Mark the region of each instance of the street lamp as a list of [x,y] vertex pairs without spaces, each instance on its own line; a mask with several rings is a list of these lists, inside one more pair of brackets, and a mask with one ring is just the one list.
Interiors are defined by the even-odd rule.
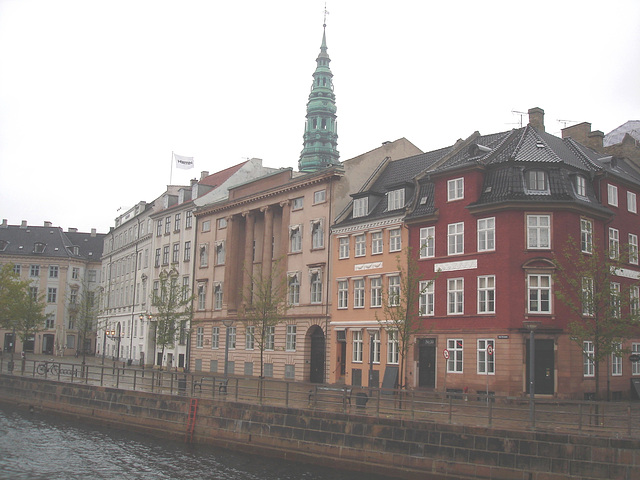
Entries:
[[222,321],[226,328],[225,333],[226,340],[225,341],[225,347],[224,370],[224,376],[226,380],[228,373],[228,364],[229,342],[230,337],[229,334],[229,328],[234,324],[233,320],[227,319]]
[[[148,313],[140,313],[139,316],[141,337],[145,338],[144,337],[144,333],[143,335],[142,330],[145,319],[149,321],[149,325],[151,325],[151,322],[153,318],[152,314]],[[140,355],[140,363],[143,369],[144,369],[144,354],[141,350]],[[145,341],[143,345],[144,346],[148,343]],[[146,331],[149,332],[150,328]]]
[[529,331],[529,410],[530,424],[532,428],[535,427],[534,403],[535,391],[535,335],[534,333],[540,324],[540,322],[529,321],[525,321],[524,324]]
[[373,384],[373,373],[374,351],[374,341],[375,335],[379,333],[378,329],[367,329],[370,338],[369,357],[369,374],[368,385],[371,391]]

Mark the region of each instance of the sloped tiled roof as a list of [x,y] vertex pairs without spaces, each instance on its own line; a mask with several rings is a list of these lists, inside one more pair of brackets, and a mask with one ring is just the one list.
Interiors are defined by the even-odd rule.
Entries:
[[[100,261],[103,249],[104,234],[92,234],[73,232],[64,232],[60,227],[30,226],[25,227],[10,225],[0,228],[0,243],[6,246],[0,255],[19,256],[29,255],[59,258],[75,258],[90,261]],[[34,253],[35,244],[45,244],[43,253]],[[78,255],[73,253],[73,246],[78,246]]]
[[233,166],[228,168],[207,176],[203,179],[199,181],[199,183],[205,185],[213,187],[217,187],[221,185],[235,173],[250,161],[246,161]]

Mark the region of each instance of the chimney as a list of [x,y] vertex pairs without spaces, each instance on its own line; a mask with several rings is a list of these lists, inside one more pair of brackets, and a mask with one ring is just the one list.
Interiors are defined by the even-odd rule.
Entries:
[[26,220],[22,220],[21,223],[21,227],[19,228],[27,228],[27,222]]
[[91,231],[91,237],[96,237],[96,228],[92,228]]
[[565,128],[561,130],[563,139],[570,137],[577,142],[597,151],[602,152],[603,146],[604,133],[598,130],[591,132],[591,123],[583,122],[582,123]]
[[7,228],[8,224],[8,223],[7,219],[3,219],[1,227],[3,228]]
[[190,182],[190,186],[193,187],[193,185],[194,185],[199,181],[195,178],[193,179],[191,179]]
[[536,131],[541,132],[545,132],[544,119],[544,110],[538,107],[535,107],[528,110],[529,119],[529,123]]
[[205,177],[209,176],[209,171],[202,171],[201,174],[200,181],[204,180]]
[[68,233],[77,233],[77,228],[69,227],[68,229]]
[[586,145],[595,150],[601,152],[603,151],[603,146],[604,134],[601,130],[597,130],[590,133],[588,137]]
[[44,221],[44,227],[50,227],[52,226],[52,222],[48,221]]

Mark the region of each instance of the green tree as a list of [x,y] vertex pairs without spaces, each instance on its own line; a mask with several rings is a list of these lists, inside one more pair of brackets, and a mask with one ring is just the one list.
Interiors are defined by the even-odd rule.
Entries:
[[402,254],[396,256],[398,275],[398,282],[382,293],[382,315],[380,319],[376,313],[376,319],[382,328],[386,331],[389,338],[394,338],[397,343],[399,360],[399,383],[398,387],[402,389],[406,388],[405,372],[407,355],[412,337],[422,329],[422,323],[420,319],[420,296],[427,293],[432,286],[436,277],[425,281],[420,273],[418,264],[413,257],[411,247],[407,247]]
[[[249,272],[250,285],[243,294],[244,307],[241,319],[246,331],[251,332],[252,339],[260,352],[260,378],[264,377],[264,352],[272,340],[273,332],[276,326],[283,321],[285,313],[289,307],[289,280],[281,267],[281,259],[272,263],[271,269],[264,269],[263,265],[257,266],[257,271]],[[296,292],[292,290],[291,294],[296,296]],[[299,295],[299,282],[297,295]]]
[[[600,398],[601,363],[608,360],[612,354],[620,355],[628,351],[619,347],[638,325],[639,315],[638,298],[633,293],[640,283],[637,279],[626,278],[623,264],[630,255],[637,256],[637,252],[627,250],[622,252],[618,248],[606,249],[594,242],[588,241],[580,244],[570,237],[559,255],[555,257],[556,269],[554,276],[555,294],[558,300],[570,310],[572,318],[568,325],[568,331],[571,338],[594,366],[595,392],[596,399]],[[607,387],[610,380],[607,368]]]
[[154,337],[156,348],[161,350],[163,360],[166,348],[173,348],[180,336],[189,325],[193,312],[193,297],[186,288],[178,284],[178,274],[174,269],[169,272],[161,272],[158,290],[153,291],[151,304],[155,311],[153,319],[154,329]]
[[84,282],[79,287],[70,287],[71,294],[69,300],[69,314],[72,319],[79,336],[77,347],[77,351],[82,354],[83,358],[82,363],[85,364],[87,351],[86,344],[88,339],[97,331],[98,323],[98,318],[100,313],[98,292],[88,289],[88,282]]

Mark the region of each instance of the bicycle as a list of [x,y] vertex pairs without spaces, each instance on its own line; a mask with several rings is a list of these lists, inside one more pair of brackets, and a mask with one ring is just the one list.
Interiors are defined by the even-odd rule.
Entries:
[[46,362],[45,360],[45,362],[38,364],[37,368],[36,369],[37,373],[41,375],[47,375],[45,374],[50,373],[53,375],[58,375],[59,371],[59,365],[56,363],[50,362]]

